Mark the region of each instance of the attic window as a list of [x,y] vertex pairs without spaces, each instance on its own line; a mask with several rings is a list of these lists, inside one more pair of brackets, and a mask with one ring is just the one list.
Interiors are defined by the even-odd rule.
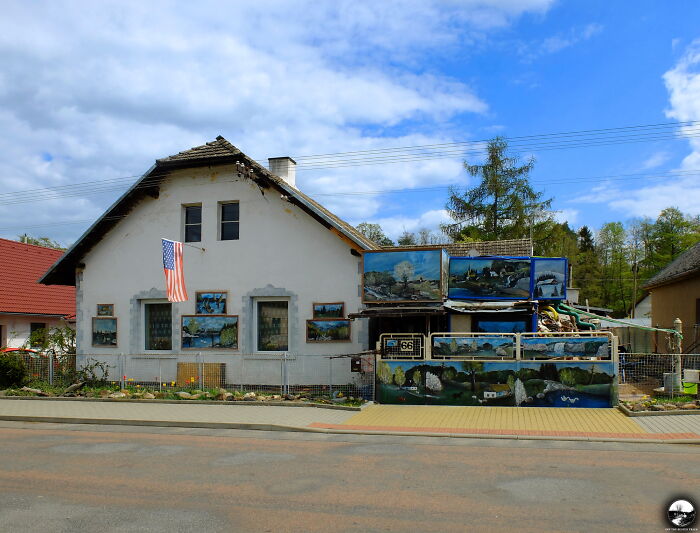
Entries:
[[228,202],[226,203],[220,203],[220,240],[239,240],[239,202]]
[[197,205],[191,205],[183,206],[184,212],[184,242],[201,242],[201,231],[202,209],[201,203]]

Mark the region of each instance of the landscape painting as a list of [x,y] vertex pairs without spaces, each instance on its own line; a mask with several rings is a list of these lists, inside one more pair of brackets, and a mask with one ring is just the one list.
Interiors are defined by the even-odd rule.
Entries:
[[97,316],[110,316],[108,317],[114,316],[114,304],[97,304]]
[[221,315],[226,314],[226,310],[227,292],[196,292],[196,314],[217,314]]
[[378,402],[384,404],[490,406],[603,408],[610,408],[616,403],[614,363],[575,362],[463,361],[457,362],[415,361],[379,361],[377,365],[376,396]]
[[430,302],[442,300],[441,264],[442,250],[434,250],[368,252],[364,253],[363,302]]
[[344,318],[344,303],[340,302],[341,303],[313,303],[313,319],[338,318]]
[[181,318],[182,322],[181,335],[181,345],[183,349],[238,349],[238,316],[232,315],[183,315]]
[[456,357],[460,356],[481,357],[502,357],[515,358],[515,337],[511,336],[494,336],[446,336],[444,337],[436,336],[432,338],[432,353],[433,357],[447,356]]
[[104,346],[113,347],[117,345],[117,318],[111,318],[93,317],[92,330],[92,346]]
[[533,260],[533,279],[534,281],[533,294],[534,299],[563,299],[566,297],[567,263],[566,258],[541,259],[537,258]]
[[530,260],[526,258],[459,258],[452,257],[450,261],[448,289],[448,297],[455,299],[527,299],[530,295]]
[[348,342],[351,340],[350,333],[350,320],[307,320],[307,331],[306,336],[307,342]]
[[542,336],[532,337],[522,336],[521,341],[522,358],[530,359],[560,357],[594,357],[602,359],[606,359],[610,357],[610,340],[608,336],[558,337],[552,337]]

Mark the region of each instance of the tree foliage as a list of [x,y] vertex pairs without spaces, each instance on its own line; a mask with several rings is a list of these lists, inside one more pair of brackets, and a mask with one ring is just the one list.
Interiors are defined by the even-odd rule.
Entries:
[[465,161],[465,169],[472,176],[481,178],[479,184],[462,192],[452,186],[446,208],[456,224],[444,227],[455,241],[476,240],[495,240],[523,238],[528,236],[532,225],[550,218],[547,211],[551,204],[551,199],[542,199],[542,193],[534,190],[529,183],[529,174],[534,166],[534,159],[529,159],[525,164],[519,165],[519,157],[508,154],[508,143],[502,138],[498,137],[488,142],[486,161],[482,164],[470,164]]
[[386,236],[383,230],[379,224],[374,223],[362,222],[356,228],[360,233],[370,240],[381,246],[393,246],[394,242],[390,238]]
[[45,236],[41,237],[35,237],[25,234],[17,236],[18,241],[29,244],[62,250],[67,249],[59,243]]

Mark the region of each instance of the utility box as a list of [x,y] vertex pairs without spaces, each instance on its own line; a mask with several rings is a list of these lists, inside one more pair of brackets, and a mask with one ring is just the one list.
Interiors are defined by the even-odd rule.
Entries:
[[684,373],[683,380],[684,382],[693,383],[700,383],[700,370],[696,369],[684,369],[683,372]]

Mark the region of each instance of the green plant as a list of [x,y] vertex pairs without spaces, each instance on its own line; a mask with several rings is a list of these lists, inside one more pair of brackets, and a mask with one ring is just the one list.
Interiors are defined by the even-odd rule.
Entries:
[[0,354],[0,388],[4,388],[16,386],[21,386],[28,378],[28,372],[25,364],[21,356],[14,353]]
[[109,373],[109,366],[107,363],[90,358],[85,363],[80,369],[76,371],[76,380],[84,382],[89,386],[93,387],[98,386],[103,386],[107,385]]

